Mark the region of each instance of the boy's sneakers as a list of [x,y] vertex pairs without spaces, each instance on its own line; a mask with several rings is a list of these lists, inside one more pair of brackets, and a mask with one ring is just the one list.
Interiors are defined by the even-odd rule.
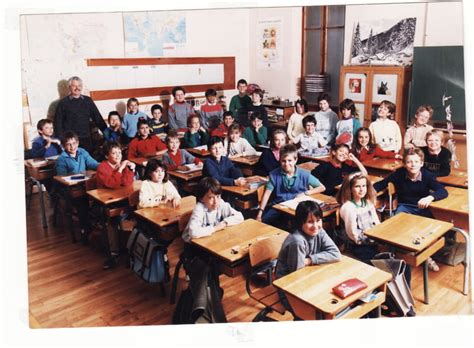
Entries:
[[437,272],[439,271],[439,267],[434,260],[430,257],[431,258],[428,258],[426,262],[428,263],[428,268],[430,271]]

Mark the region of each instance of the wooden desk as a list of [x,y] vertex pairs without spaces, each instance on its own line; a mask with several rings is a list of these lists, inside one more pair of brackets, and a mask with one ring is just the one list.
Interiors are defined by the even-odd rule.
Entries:
[[[367,236],[383,244],[389,245],[396,253],[397,257],[405,260],[410,266],[417,267],[423,263],[424,271],[424,303],[429,304],[428,289],[428,266],[426,260],[445,245],[444,234],[452,228],[454,224],[425,217],[404,213],[400,213],[364,232]],[[417,238],[418,244],[414,242]]]
[[129,159],[138,166],[145,167],[147,164],[148,160],[153,159],[161,160],[162,159],[162,155],[150,155],[152,156],[137,157],[139,158]]
[[[257,204],[259,200],[256,196],[260,187],[268,181],[268,177],[256,176],[245,177],[248,182],[247,186],[222,186],[222,190],[229,193],[231,195],[236,197],[234,202],[236,206],[244,210],[251,208]],[[255,188],[250,188],[250,184],[258,184],[259,186]]]
[[[292,273],[273,282],[274,286],[285,292],[289,302],[296,315],[304,320],[325,319],[337,319],[337,314],[349,306],[353,306],[353,308],[341,315],[341,319],[359,318],[381,305],[385,301],[386,293],[386,284],[393,277],[388,273],[357,260],[342,255],[339,262],[304,267]],[[344,299],[340,298],[331,291],[333,287],[351,278],[357,278],[366,283],[369,287]],[[365,295],[374,291],[378,291],[375,298],[372,302],[355,305],[355,302]]]
[[168,174],[173,177],[177,179],[178,183],[178,186],[184,189],[184,191],[188,192],[189,193],[193,193],[194,189],[194,187],[197,183],[203,176],[202,168],[201,170],[193,171],[194,172],[185,173],[179,172],[175,170],[173,171],[169,171]]
[[403,166],[402,160],[393,159],[379,158],[376,157],[370,160],[365,161],[362,163],[366,168],[369,174],[376,176],[385,176],[395,171]]
[[317,162],[318,163],[329,162],[331,158],[330,155],[322,156],[312,156],[299,153],[298,155],[300,159]]
[[445,177],[438,177],[437,180],[441,183],[448,186],[452,186],[467,189],[468,187],[468,173],[465,171],[461,171],[456,169],[452,169],[450,175]]
[[298,167],[305,170],[310,171],[310,172],[318,166],[319,166],[320,163],[310,161],[302,163],[296,165],[298,166]]
[[[325,218],[336,212],[339,205],[334,197],[322,194],[323,193],[318,193],[316,194],[310,195],[309,197],[319,200],[323,202],[327,205],[327,208],[323,207],[322,206],[323,213],[323,217]],[[295,216],[295,210],[285,206],[280,203],[273,206],[273,208],[292,216]]]
[[249,156],[244,156],[232,158],[231,161],[238,165],[238,166],[241,170],[244,176],[253,176],[254,174],[254,166],[258,163],[260,156],[261,155],[253,155]]
[[[244,270],[243,264],[248,257],[248,250],[250,245],[258,240],[266,238],[275,235],[288,235],[288,232],[252,219],[248,219],[239,224],[228,227],[223,230],[214,233],[210,236],[196,239],[192,239],[191,243],[196,246],[204,250],[215,257],[220,264],[220,268],[223,273],[231,277],[241,274]],[[236,247],[240,249],[237,253],[233,253],[232,249]]]
[[88,195],[99,203],[105,206],[122,201],[127,200],[130,195],[134,192],[139,191],[141,187],[142,181],[134,181],[133,185],[116,189],[101,188],[87,191]]
[[205,149],[187,148],[186,150],[193,155],[194,155],[201,158],[204,157],[210,156],[210,151],[206,149]]

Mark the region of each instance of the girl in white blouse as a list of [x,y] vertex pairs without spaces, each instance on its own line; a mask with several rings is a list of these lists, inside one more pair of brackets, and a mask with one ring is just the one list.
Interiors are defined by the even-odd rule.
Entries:
[[161,161],[154,159],[150,159],[146,165],[143,182],[140,190],[138,208],[154,207],[160,205],[161,203],[172,202],[173,207],[179,206],[181,198],[177,190],[172,183],[168,180],[168,176],[166,172],[166,166]]
[[242,137],[242,130],[239,124],[232,124],[228,130],[228,135],[224,142],[224,148],[228,157],[233,158],[244,156],[248,156],[257,155],[257,152],[252,146],[246,139]]

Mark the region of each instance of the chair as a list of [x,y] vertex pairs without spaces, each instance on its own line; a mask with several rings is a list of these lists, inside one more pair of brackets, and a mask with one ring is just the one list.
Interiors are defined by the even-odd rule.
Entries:
[[389,217],[393,217],[393,213],[396,208],[396,203],[397,203],[395,199],[396,191],[394,184],[391,182],[389,182],[387,188],[387,190],[389,198]]
[[[246,290],[250,298],[265,306],[254,318],[252,322],[265,321],[274,321],[266,316],[268,314],[275,311],[283,315],[286,309],[280,301],[280,297],[277,289],[272,285],[273,279],[273,275],[277,260],[278,255],[286,235],[276,235],[265,239],[259,240],[249,247],[249,259],[251,268],[246,280]],[[266,274],[265,284],[261,287],[253,286],[253,280],[261,275]]]
[[353,245],[355,244],[354,243],[348,236],[345,230],[344,222],[341,218],[340,213],[340,209],[338,208],[336,212],[336,224],[334,232],[338,244],[342,242],[345,251],[346,250],[350,250],[352,244]]

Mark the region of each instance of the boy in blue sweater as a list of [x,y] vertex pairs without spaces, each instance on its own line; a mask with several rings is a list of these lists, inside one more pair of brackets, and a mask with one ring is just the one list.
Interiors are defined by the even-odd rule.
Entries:
[[221,185],[228,186],[243,186],[247,184],[246,179],[242,176],[242,172],[234,166],[233,162],[224,155],[224,146],[222,138],[215,136],[210,138],[208,145],[211,156],[205,161],[203,169],[203,176],[214,177]]
[[130,142],[137,134],[137,123],[140,118],[148,119],[147,115],[139,110],[139,102],[137,98],[129,98],[127,102],[127,113],[125,113],[123,120],[122,127]]
[[40,119],[37,124],[37,128],[39,136],[34,139],[32,143],[31,153],[31,157],[36,158],[57,156],[62,152],[61,141],[57,138],[53,137],[54,132],[53,123],[50,119]]
[[[325,191],[324,185],[315,177],[311,175],[309,171],[296,167],[298,156],[297,147],[291,143],[283,146],[280,152],[280,167],[270,172],[269,177],[264,194],[262,198],[256,219],[265,223],[278,227],[283,227],[282,223],[288,221],[287,217],[284,213],[280,212],[271,206],[301,196],[307,196]],[[272,196],[269,207],[266,206]]]

